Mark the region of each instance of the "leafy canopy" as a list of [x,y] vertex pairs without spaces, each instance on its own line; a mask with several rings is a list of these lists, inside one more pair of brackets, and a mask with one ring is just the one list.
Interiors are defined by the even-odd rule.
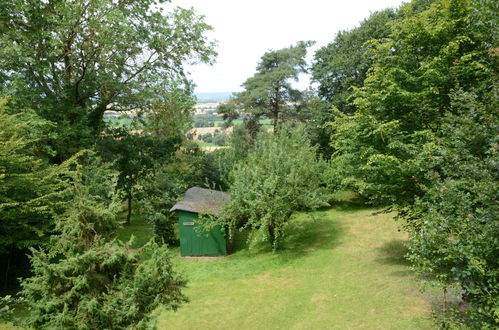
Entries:
[[203,18],[190,9],[174,8],[166,1],[148,0],[126,1],[102,0],[52,1],[30,1],[5,0],[0,5],[0,86],[4,92],[11,94],[23,105],[35,109],[42,118],[57,123],[58,136],[52,144],[57,151],[56,160],[60,161],[84,147],[89,146],[102,130],[104,111],[109,110],[123,111],[136,110],[148,111],[153,101],[159,101],[174,88],[180,86],[189,94],[191,90],[191,84],[186,77],[183,66],[187,62],[211,62],[214,56],[213,45],[206,37],[206,32],[212,28],[203,22]]
[[236,228],[247,228],[253,233],[249,238],[253,244],[262,241],[268,241],[274,250],[285,234],[284,227],[294,212],[299,210],[310,209],[328,205],[327,199],[321,186],[322,182],[321,174],[324,168],[324,164],[316,159],[316,148],[311,147],[303,129],[299,127],[289,128],[284,127],[274,134],[261,133],[258,138],[255,147],[250,150],[246,158],[236,164],[231,174],[230,192],[232,201],[224,212],[223,220],[232,233]]
[[13,113],[12,109],[13,105],[8,106],[6,100],[0,100],[0,120],[1,124],[0,137],[0,252],[2,256],[13,248],[23,249],[42,242],[46,233],[52,229],[53,217],[64,208],[62,204],[65,200],[63,192],[67,185],[64,179],[68,167],[49,165],[45,156],[46,152],[42,146],[46,140],[46,134],[51,128],[51,124],[42,119],[31,110],[25,110],[19,113]]
[[361,22],[360,26],[351,30],[341,31],[336,35],[334,41],[316,52],[314,56],[314,62],[312,66],[312,76],[313,80],[319,83],[318,90],[318,95],[345,113],[352,113],[356,110],[350,103],[351,89],[353,86],[358,87],[362,86],[368,71],[374,61],[374,57],[370,56],[368,50],[373,47],[368,43],[372,39],[379,39],[388,37],[390,30],[388,23],[395,19],[395,12],[391,9],[387,9],[382,11],[373,13],[369,18]]

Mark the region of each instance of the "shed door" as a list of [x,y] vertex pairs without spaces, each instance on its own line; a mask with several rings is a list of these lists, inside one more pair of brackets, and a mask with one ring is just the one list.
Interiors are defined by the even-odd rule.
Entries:
[[223,233],[219,227],[213,228],[210,232],[204,233],[199,232],[195,229],[200,227],[198,225],[199,220],[196,213],[181,211],[183,212],[179,212],[180,242],[180,250],[181,256],[217,256],[226,255],[226,245]]

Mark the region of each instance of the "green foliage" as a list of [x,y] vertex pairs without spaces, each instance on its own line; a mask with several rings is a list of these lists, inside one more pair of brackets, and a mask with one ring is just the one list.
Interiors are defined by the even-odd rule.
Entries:
[[257,122],[262,115],[272,119],[275,130],[279,122],[286,117],[292,115],[299,101],[301,101],[302,93],[298,90],[292,87],[291,80],[297,81],[300,73],[307,72],[307,68],[305,59],[307,48],[314,44],[310,41],[302,41],[293,46],[278,50],[268,52],[263,55],[257,66],[257,72],[243,83],[244,91],[236,94],[234,99],[230,102],[221,105],[217,108],[217,112],[223,114],[224,119],[233,120],[238,118],[240,114],[247,114],[251,119],[248,123]]
[[375,58],[369,55],[368,49],[373,47],[369,45],[368,41],[372,39],[377,39],[386,38],[390,31],[389,27],[387,23],[395,19],[395,12],[391,9],[387,9],[382,11],[371,14],[369,18],[361,22],[360,26],[351,30],[341,31],[337,34],[334,41],[326,46],[318,50],[315,54],[312,69],[313,79],[319,83],[318,91],[320,96],[333,105],[345,113],[352,113],[356,110],[350,103],[351,87],[361,87]]
[[254,145],[255,141],[246,125],[236,125],[228,138],[228,148],[222,148],[206,154],[204,165],[206,175],[205,176],[210,184],[210,188],[212,188],[224,191],[228,190],[230,186],[230,173],[236,164],[246,158],[249,151]]
[[183,147],[176,152],[167,162],[159,163],[153,170],[138,181],[138,198],[141,211],[145,216],[145,220],[153,225],[155,238],[158,243],[166,243],[170,245],[178,245],[178,238],[175,231],[177,220],[174,214],[169,211],[173,206],[185,192],[189,188],[195,186],[218,185],[218,175],[212,159],[209,154],[203,153],[195,143],[190,144],[186,143]]
[[425,193],[406,214],[411,231],[409,257],[418,271],[425,275],[430,275],[443,285],[447,285],[457,282],[463,290],[466,303],[471,305],[470,315],[475,321],[475,325],[481,328],[497,327],[499,323],[499,316],[497,312],[499,308],[499,263],[497,257],[499,253],[499,227],[497,198],[499,197],[497,165],[499,160],[497,130],[499,126],[499,119],[495,111],[499,104],[495,95],[491,98],[490,103],[481,104],[473,93],[460,92],[454,93],[451,99],[453,111],[459,115],[450,114],[445,117],[441,133],[432,142],[432,148],[422,155],[430,165],[426,176],[433,183],[427,186]]
[[401,7],[397,13],[397,19],[390,23],[392,30],[389,38],[370,41],[374,47],[369,53],[376,58],[361,88],[354,88],[352,97],[358,113],[352,117],[336,118],[332,126],[335,132],[332,137],[332,145],[336,148],[335,171],[348,182],[355,181],[354,185],[376,202],[404,205],[413,203],[414,197],[423,194],[421,187],[427,185],[422,174],[426,169],[425,161],[419,162],[417,156],[422,147],[435,132],[440,130],[443,116],[451,110],[449,94],[454,87],[473,88],[481,95],[490,85],[489,77],[493,75],[496,60],[483,46],[485,40],[491,40],[490,36],[483,36],[473,17],[470,1],[451,1],[441,0],[421,7],[422,2],[412,2]]
[[409,257],[418,271],[440,285],[457,284],[462,290],[475,328],[497,327],[498,264],[496,260],[498,231],[497,212],[497,97],[498,57],[495,48],[499,34],[494,26],[493,4],[486,1],[460,0],[438,0],[434,1],[416,1],[403,5],[396,13],[397,18],[389,23],[390,31],[388,38],[371,40],[369,54],[374,59],[362,85],[354,88],[350,96],[357,111],[351,116],[336,114],[331,125],[333,129],[332,143],[335,153],[331,162],[330,175],[332,185],[351,187],[374,202],[396,207],[411,236]]
[[194,97],[177,86],[174,86],[162,95],[160,99],[150,103],[145,111],[139,111],[136,118],[138,128],[142,129],[147,134],[159,139],[179,139],[185,135],[191,127],[192,122],[191,117],[191,112],[195,102]]
[[173,272],[167,249],[151,243],[143,248],[140,252],[132,253],[124,246],[114,241],[109,243],[97,242],[96,246],[80,254],[66,256],[56,261],[43,250],[34,250],[31,258],[34,276],[23,282],[23,293],[27,303],[31,309],[27,325],[36,329],[56,328],[61,329],[114,329],[145,328],[151,324],[151,313],[161,305],[169,309],[175,309],[187,299],[179,292],[186,282]]
[[169,309],[175,309],[186,300],[180,290],[186,283],[172,269],[167,249],[151,242],[139,251],[133,251],[126,245],[110,238],[116,234],[115,230],[119,224],[116,219],[118,207],[111,182],[114,178],[113,174],[93,161],[89,161],[87,166],[77,168],[72,191],[74,198],[72,205],[65,214],[56,219],[57,234],[52,236],[50,248],[32,249],[31,261],[33,276],[22,281],[22,294],[30,310],[26,325],[36,329],[56,328],[61,329],[112,329],[145,328],[151,325],[153,321],[152,312],[161,305]]
[[215,130],[212,135],[212,133],[201,134],[198,139],[207,143],[213,143],[218,146],[225,146],[227,143],[229,138],[227,133],[219,131],[220,130]]
[[254,148],[250,150],[246,158],[239,162],[231,173],[231,179],[230,192],[232,201],[225,210],[221,221],[228,227],[231,234],[237,228],[248,228],[253,232],[249,238],[251,242],[268,241],[274,250],[278,248],[278,244],[284,234],[283,228],[295,211],[306,209],[312,209],[327,205],[325,193],[321,188],[322,178],[320,174],[324,168],[324,164],[316,159],[316,149],[311,147],[303,129],[299,127],[289,128],[284,127],[275,134],[267,134],[261,133]]
[[197,114],[193,115],[194,127],[214,127],[218,126],[217,123],[218,122],[222,120],[222,117],[217,115],[211,114],[207,113],[209,114]]
[[15,298],[9,295],[5,295],[7,296],[0,297],[0,320],[4,320],[8,321],[12,319],[13,318],[14,306],[16,305],[16,301]]
[[298,115],[299,121],[304,123],[312,145],[316,145],[318,148],[318,153],[325,159],[329,159],[331,156],[334,150],[331,144],[331,136],[333,132],[331,125],[327,124],[333,120],[334,116],[334,112],[330,104],[311,92],[305,94],[303,102],[300,106],[300,110]]
[[423,161],[416,159],[420,151],[417,145],[411,142],[423,143],[428,140],[428,132],[423,131],[413,134],[409,134],[401,129],[399,121],[382,122],[372,115],[358,112],[351,116],[342,115],[338,110],[335,121],[330,125],[335,132],[331,144],[335,152],[331,160],[331,165],[329,169],[329,178],[331,187],[337,190],[341,187],[352,189],[361,195],[370,199],[371,203],[382,205],[404,204],[412,202],[415,196],[421,193],[421,186],[426,181],[423,174],[426,168]]
[[161,100],[153,102],[146,113],[139,112],[139,114],[134,120],[139,130],[130,130],[126,128],[118,128],[108,129],[105,135],[99,138],[97,145],[99,152],[106,161],[113,163],[115,168],[119,173],[116,188],[127,201],[128,207],[127,222],[129,223],[131,218],[133,201],[135,192],[138,188],[138,183],[141,178],[146,176],[161,164],[170,160],[175,152],[181,145],[183,139],[191,124],[190,112],[194,103],[192,96],[177,88],[164,95]]
[[354,104],[362,111],[374,114],[379,119],[385,122],[392,120],[399,120],[401,129],[410,133],[423,129],[437,129],[440,118],[449,108],[449,93],[458,83],[461,88],[480,88],[490,69],[489,55],[476,38],[475,30],[468,28],[472,22],[470,0],[454,1],[440,0],[433,3],[428,9],[421,12],[412,4],[404,5],[398,12],[399,18],[391,23],[392,31],[390,38],[372,42],[376,47],[371,54],[379,59],[374,64],[362,88],[356,90]]
[[140,109],[145,112],[156,102],[162,102],[164,95],[169,93],[172,88],[180,88],[190,93],[192,84],[187,80],[183,67],[186,62],[211,62],[214,56],[213,44],[207,40],[206,32],[211,29],[192,9],[173,8],[168,12],[160,8],[160,4],[170,1],[144,0],[132,1],[94,0],[60,1],[30,1],[5,0],[0,5],[0,86],[14,96],[22,106],[34,109],[42,118],[57,123],[56,130],[58,134],[51,142],[57,153],[55,161],[61,161],[84,147],[90,147],[103,128],[103,115],[106,110],[124,111]]
[[51,127],[50,123],[43,120],[32,111],[27,110],[17,113],[13,113],[4,100],[0,100],[0,120],[1,124],[0,139],[0,254],[4,255],[13,248],[22,249],[41,243],[44,239],[44,235],[53,228],[53,217],[63,209],[65,183],[64,176],[67,172],[67,164],[59,166],[50,166],[45,157],[46,151],[43,146],[45,141],[44,136]]
[[[179,135],[172,135],[168,137],[158,136],[152,134],[136,133],[130,132],[124,129],[113,129],[108,131],[108,135],[101,137],[98,147],[100,153],[104,159],[110,162],[114,162],[114,166],[119,173],[116,187],[128,204],[127,223],[131,219],[133,197],[140,178],[145,176],[150,172],[154,170],[155,166],[170,159],[175,150],[179,147],[181,141]],[[157,130],[160,128],[155,128],[152,130]]]
[[114,237],[117,229],[120,225],[117,219],[117,214],[121,207],[115,188],[118,175],[110,169],[110,165],[102,162],[93,152],[85,152],[80,155],[77,161],[76,168],[72,174],[73,183],[68,193],[72,197],[66,205],[65,212],[56,218],[54,231],[58,235],[52,238],[50,249],[53,254],[74,254],[81,253],[91,248],[97,238],[101,238],[107,241]]

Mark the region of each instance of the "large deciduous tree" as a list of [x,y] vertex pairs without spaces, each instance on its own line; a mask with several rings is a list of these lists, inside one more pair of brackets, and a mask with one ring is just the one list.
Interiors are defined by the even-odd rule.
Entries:
[[[297,81],[300,73],[307,72],[307,65],[305,59],[307,49],[314,43],[310,41],[302,41],[291,47],[278,50],[266,52],[261,58],[256,68],[257,72],[243,83],[244,91],[236,94],[235,98],[229,104],[219,107],[218,111],[224,114],[225,118],[233,119],[241,114],[246,114],[254,118],[258,119],[263,116],[270,118],[273,122],[274,129],[276,129],[280,121],[294,109],[296,109],[302,99],[302,93],[297,89],[292,86],[292,80]],[[249,120],[250,124],[255,120]]]
[[332,136],[332,144],[336,150],[335,167],[342,172],[342,180],[367,193],[373,201],[381,203],[412,203],[415,196],[422,193],[418,186],[424,183],[425,164],[417,161],[417,155],[430,133],[440,130],[441,120],[450,109],[450,94],[453,88],[475,89],[479,98],[490,86],[490,76],[494,71],[495,56],[490,56],[485,41],[491,42],[492,35],[479,34],[478,20],[473,16],[472,0],[455,1],[439,0],[425,6],[420,5],[425,1],[416,1],[402,6],[397,13],[397,19],[390,24],[392,30],[388,38],[370,42],[375,46],[370,52],[376,59],[372,64],[362,87],[353,89],[352,100],[357,110],[354,116],[338,118],[333,125],[336,133]]
[[499,118],[497,111],[499,104],[497,95],[491,93],[486,102],[479,102],[476,94],[460,90],[451,95],[451,108],[456,114],[450,113],[444,118],[441,131],[436,134],[431,143],[426,145],[420,157],[427,165],[426,177],[429,182],[424,188],[424,193],[404,214],[411,234],[408,257],[413,263],[417,271],[445,287],[458,283],[461,289],[475,327],[484,329],[497,327],[499,323],[497,311],[499,307],[499,261],[497,257],[499,253],[499,208],[497,202],[499,194],[497,165],[499,161],[498,147],[499,141],[497,130],[499,126]]
[[391,31],[388,38],[370,42],[374,47],[370,52],[374,60],[361,87],[353,89],[352,98],[356,111],[353,116],[339,115],[332,124],[334,131],[332,143],[336,152],[332,160],[333,173],[341,185],[354,187],[373,201],[396,207],[410,233],[409,256],[418,271],[444,287],[455,284],[461,289],[475,328],[497,328],[497,235],[498,231],[497,210],[497,103],[498,67],[497,45],[499,39],[497,1],[447,0],[425,1],[421,0],[405,4],[398,10],[396,19],[390,23]]
[[103,115],[106,110],[148,110],[152,101],[160,99],[167,93],[172,82],[179,83],[190,93],[190,86],[182,65],[187,61],[211,62],[214,55],[213,44],[208,41],[205,32],[212,28],[203,22],[203,18],[190,9],[172,8],[168,1],[156,0],[87,0],[67,1],[7,0],[0,3],[0,86],[24,105],[30,106],[45,119],[57,123],[58,136],[53,144],[57,152],[56,161],[64,159],[84,146],[88,146],[103,129]]
[[154,102],[146,115],[136,117],[132,122],[132,126],[135,130],[122,127],[108,129],[105,134],[98,139],[97,148],[104,159],[114,163],[115,169],[119,172],[117,184],[117,189],[127,202],[127,223],[130,223],[133,201],[138,182],[156,169],[171,160],[175,151],[179,148],[189,127],[190,121],[190,111],[194,105],[192,97],[177,89],[171,91],[168,96]]
[[360,26],[351,30],[341,31],[336,35],[334,41],[316,52],[314,58],[314,62],[312,66],[312,76],[313,80],[319,83],[318,90],[319,96],[345,113],[352,113],[356,110],[350,103],[351,88],[362,86],[367,73],[375,58],[369,55],[368,49],[373,47],[369,45],[369,40],[389,37],[390,29],[388,23],[396,18],[394,9],[385,9],[385,10],[373,13],[369,18],[361,22]]

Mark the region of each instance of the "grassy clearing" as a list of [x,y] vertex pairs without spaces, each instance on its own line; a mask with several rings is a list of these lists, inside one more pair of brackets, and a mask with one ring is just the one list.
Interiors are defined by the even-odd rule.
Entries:
[[159,319],[159,329],[238,328],[314,328],[357,329],[424,329],[432,327],[429,304],[418,291],[418,285],[403,256],[405,235],[397,230],[397,225],[390,214],[373,214],[373,210],[349,208],[341,205],[334,209],[297,215],[287,229],[289,236],[285,243],[285,249],[277,253],[271,253],[265,245],[254,251],[243,249],[229,257],[213,259],[187,259],[175,258],[177,269],[181,270],[190,281],[186,293],[191,301],[176,312],[162,312]]
[[[178,249],[172,249],[173,260],[177,269],[189,279],[189,286],[185,292],[191,301],[176,312],[160,311],[158,329],[260,329],[301,328],[328,329],[428,329],[434,327],[430,319],[430,303],[419,293],[416,279],[404,258],[406,234],[398,231],[392,214],[373,214],[374,210],[351,206],[351,204],[339,202],[333,209],[298,214],[286,229],[288,236],[281,251],[277,253],[271,253],[267,245],[263,244],[252,250],[245,248],[244,240],[240,240],[238,252],[224,258],[178,258]],[[152,235],[152,228],[141,217],[134,216],[131,225],[124,226],[119,233],[119,238],[126,242],[133,233],[135,237],[134,248],[142,246]],[[0,329],[13,329],[5,324],[0,323]],[[349,195],[336,197],[348,201]]]
[[130,118],[122,117],[120,118],[106,118],[105,121],[107,124],[108,125],[111,127],[118,128],[116,127],[132,128],[132,125],[134,121],[133,118]]
[[[153,229],[151,224],[147,222],[143,216],[139,215],[133,215],[131,221],[130,225],[123,225],[123,227],[119,229],[118,234],[118,239],[124,242],[128,242],[133,234],[134,238],[130,248],[137,248],[141,247],[150,240],[153,235]],[[126,219],[126,214],[124,211],[119,218]]]

